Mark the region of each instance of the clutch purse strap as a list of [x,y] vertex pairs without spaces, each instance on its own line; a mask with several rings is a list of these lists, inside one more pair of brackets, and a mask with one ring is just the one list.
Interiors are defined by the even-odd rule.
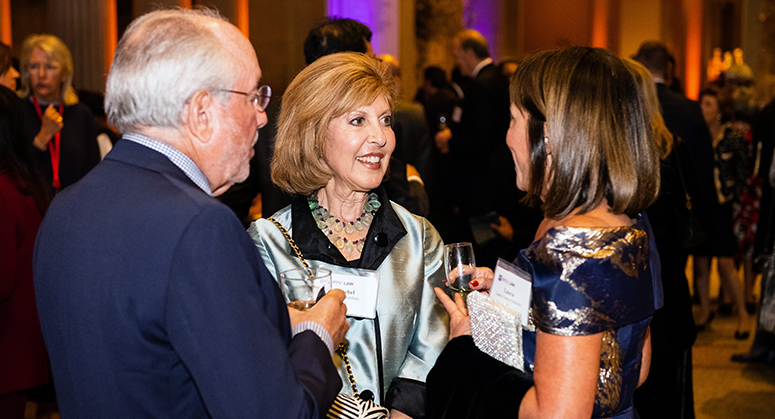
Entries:
[[[308,276],[312,279],[313,275],[309,266],[295,242],[289,233],[280,222],[271,217],[267,219],[274,223],[280,230],[298,259],[300,260]],[[357,389],[346,349],[343,342],[340,342],[338,349],[336,351],[342,359],[346,369],[350,383],[352,389],[355,397],[358,398],[359,394]]]

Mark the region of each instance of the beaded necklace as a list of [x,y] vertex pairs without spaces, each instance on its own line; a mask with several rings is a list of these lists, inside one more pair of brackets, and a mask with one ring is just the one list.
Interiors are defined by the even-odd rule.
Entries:
[[331,215],[327,209],[319,204],[317,194],[313,193],[307,198],[310,209],[318,227],[326,236],[339,250],[349,254],[356,250],[362,252],[365,241],[365,237],[354,241],[350,241],[345,237],[340,236],[339,233],[352,234],[356,231],[362,231],[370,226],[374,216],[381,205],[378,199],[378,195],[372,191],[363,207],[364,211],[359,217],[352,221],[348,222],[344,222]]

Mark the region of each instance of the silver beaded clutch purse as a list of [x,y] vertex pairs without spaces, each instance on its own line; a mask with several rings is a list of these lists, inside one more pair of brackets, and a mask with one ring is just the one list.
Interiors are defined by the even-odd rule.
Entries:
[[475,343],[478,348],[492,357],[519,370],[524,372],[524,362],[522,346],[522,330],[520,314],[511,310],[502,303],[492,300],[487,294],[474,291],[467,296],[467,303],[471,324],[472,335]]

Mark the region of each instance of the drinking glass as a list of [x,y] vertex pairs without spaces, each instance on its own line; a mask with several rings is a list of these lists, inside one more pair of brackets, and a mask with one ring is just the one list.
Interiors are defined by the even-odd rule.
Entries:
[[319,267],[310,269],[312,276],[310,276],[306,270],[301,268],[288,270],[280,273],[280,280],[282,291],[288,306],[303,311],[310,309],[316,303],[318,295],[331,289],[331,270]]
[[445,268],[450,289],[457,293],[461,293],[464,298],[472,291],[469,284],[475,275],[476,266],[473,248],[472,244],[467,242],[455,243],[446,245],[444,251],[444,256]]

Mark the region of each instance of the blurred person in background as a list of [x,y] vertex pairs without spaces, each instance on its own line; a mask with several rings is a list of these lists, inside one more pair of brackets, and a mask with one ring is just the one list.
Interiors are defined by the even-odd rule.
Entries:
[[652,355],[651,366],[648,379],[635,392],[633,403],[642,419],[659,418],[694,419],[692,363],[692,346],[696,338],[696,328],[693,318],[691,297],[685,272],[688,251],[682,244],[682,230],[678,224],[685,220],[677,216],[686,204],[685,192],[677,158],[677,148],[686,146],[676,141],[665,125],[661,113],[655,85],[650,72],[641,64],[631,59],[621,59],[642,90],[648,106],[655,139],[660,156],[660,194],[657,199],[646,211],[649,217],[660,257],[664,302],[663,307],[656,311],[651,323]]
[[718,205],[712,214],[713,222],[706,226],[712,229],[706,232],[710,240],[694,252],[694,274],[701,307],[698,326],[702,331],[714,317],[710,306],[709,291],[711,259],[716,256],[719,275],[724,290],[738,310],[738,325],[734,335],[736,339],[744,340],[750,336],[750,324],[743,293],[738,280],[738,273],[733,259],[738,252],[738,242],[733,229],[733,206],[739,203],[746,185],[749,155],[747,144],[743,133],[736,129],[732,116],[731,105],[728,98],[722,96],[718,90],[709,88],[700,92],[700,102],[703,116],[710,130],[715,161],[713,177]]
[[72,57],[66,45],[58,38],[52,35],[41,34],[28,37],[23,43],[20,62],[21,76],[19,95],[23,100],[22,110],[24,117],[24,128],[29,142],[33,147],[33,156],[38,168],[53,191],[56,192],[78,181],[100,161],[100,157],[93,115],[86,106],[80,104],[72,85],[73,73]]
[[32,259],[34,243],[41,221],[50,201],[49,190],[35,167],[29,152],[29,147],[22,132],[22,118],[15,92],[0,86],[0,419],[23,419],[29,390],[49,381],[49,365],[40,326],[34,292],[32,270]]
[[3,43],[0,43],[0,85],[4,86],[13,91],[16,91],[17,87],[17,80],[20,75],[16,68],[13,65],[13,56],[11,47]]

